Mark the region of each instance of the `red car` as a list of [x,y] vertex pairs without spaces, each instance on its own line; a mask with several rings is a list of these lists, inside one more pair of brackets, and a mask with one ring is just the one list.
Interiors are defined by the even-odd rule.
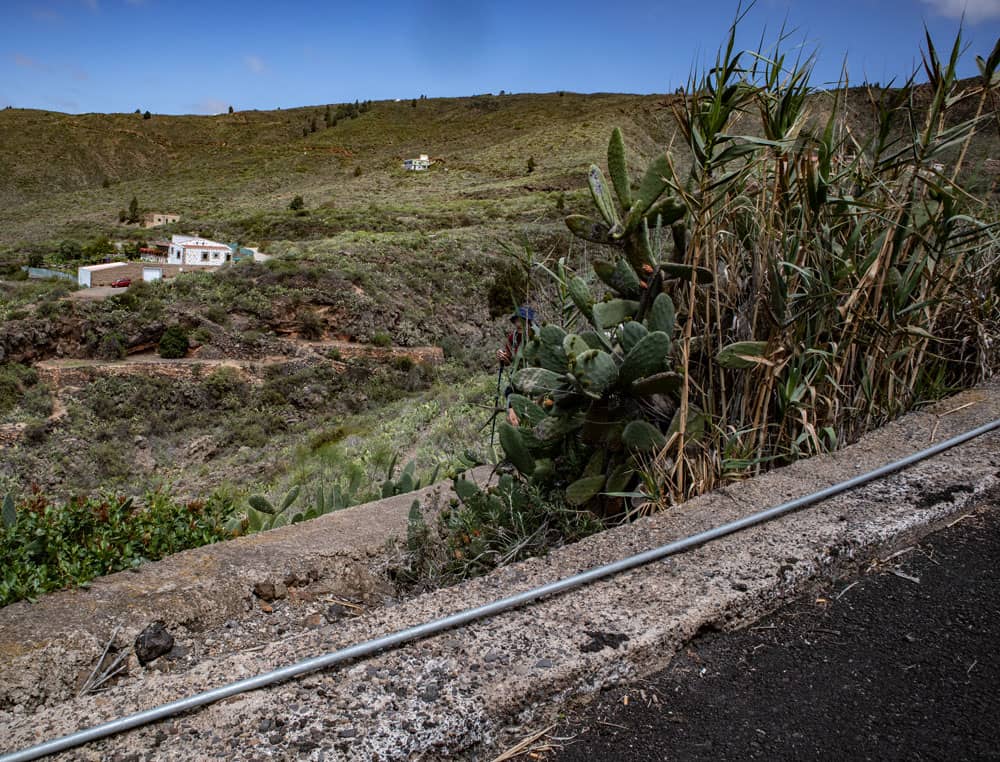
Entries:
[[111,287],[129,287],[131,284],[131,278],[121,278],[116,280],[111,283]]

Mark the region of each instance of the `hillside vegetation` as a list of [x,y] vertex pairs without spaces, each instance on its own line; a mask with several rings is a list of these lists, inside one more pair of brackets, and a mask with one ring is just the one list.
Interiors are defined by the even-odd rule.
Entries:
[[[637,149],[650,152],[666,139],[662,96],[580,95],[565,93],[370,103],[365,110],[326,126],[327,106],[268,112],[244,112],[215,116],[72,115],[12,109],[0,112],[0,200],[4,208],[0,243],[57,240],[68,235],[105,233],[134,195],[145,208],[179,212],[183,229],[198,228],[204,233],[227,228],[237,233],[241,219],[284,210],[295,195],[302,195],[321,220],[306,238],[338,229],[435,229],[480,223],[486,216],[530,219],[547,205],[545,191],[579,189],[579,176],[611,127],[618,124],[635,136]],[[428,175],[405,174],[400,161],[424,152],[437,161]],[[369,207],[391,206],[393,218],[365,220]],[[535,172],[527,174],[528,158],[534,158]]]

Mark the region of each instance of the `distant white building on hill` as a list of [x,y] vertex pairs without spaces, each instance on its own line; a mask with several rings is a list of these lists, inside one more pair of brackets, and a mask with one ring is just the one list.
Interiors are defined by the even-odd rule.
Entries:
[[195,236],[181,235],[173,235],[167,252],[167,264],[208,267],[218,267],[232,260],[232,249],[229,245]]
[[427,154],[421,154],[417,159],[405,159],[403,163],[405,169],[412,171],[424,171],[428,169],[431,163]]

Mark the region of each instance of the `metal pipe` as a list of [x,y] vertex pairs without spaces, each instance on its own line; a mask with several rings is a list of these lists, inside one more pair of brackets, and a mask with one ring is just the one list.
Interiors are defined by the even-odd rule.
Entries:
[[307,659],[291,665],[114,720],[1,757],[0,762],[26,762],[137,727],[241,693],[263,687],[359,657],[368,655],[486,617],[629,570],[779,517],[803,507],[816,503],[900,470],[1000,427],[1000,418],[982,426],[874,470],[816,492],[720,526],[627,558],[505,598],[327,654]]

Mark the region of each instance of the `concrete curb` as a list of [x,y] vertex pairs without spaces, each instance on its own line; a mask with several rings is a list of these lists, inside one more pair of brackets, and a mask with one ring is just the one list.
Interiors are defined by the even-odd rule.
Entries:
[[[181,759],[223,757],[234,759],[434,759],[461,752],[474,759],[545,719],[568,698],[659,669],[700,629],[727,629],[752,621],[812,583],[918,538],[998,488],[999,436],[991,434],[881,481],[800,512],[620,576],[334,670],[234,698],[194,713],[115,737],[65,755],[75,759]],[[8,731],[0,742],[5,750],[19,748],[76,730],[84,723],[91,725],[484,603],[699,532],[865,472],[1000,416],[1000,388],[993,382],[893,423],[841,452],[812,459],[700,498],[680,507],[449,589],[436,591],[390,607],[236,651],[202,649],[168,669],[140,669],[103,695],[4,708],[0,722]],[[215,630],[191,636],[212,641]]]

